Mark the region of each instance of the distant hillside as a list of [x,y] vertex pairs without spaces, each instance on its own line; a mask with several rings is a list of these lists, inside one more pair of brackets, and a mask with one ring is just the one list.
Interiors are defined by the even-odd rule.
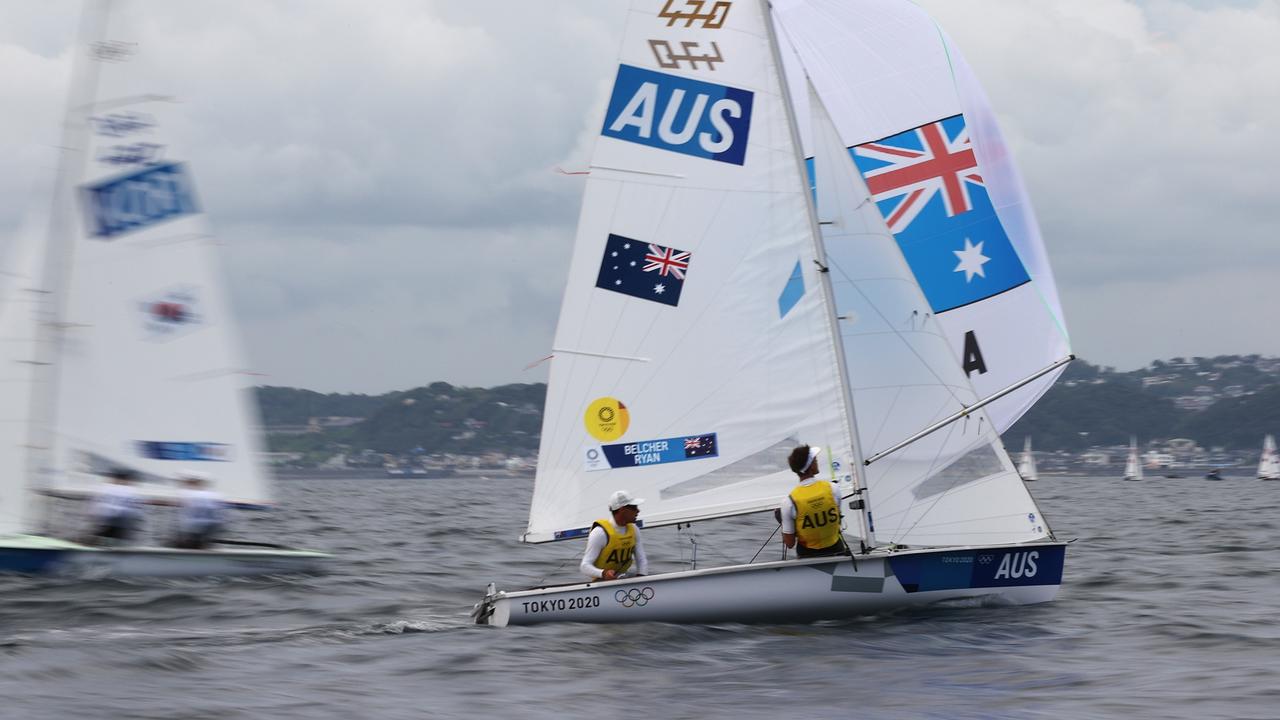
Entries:
[[[1076,360],[1040,402],[1006,433],[1006,439],[1020,445],[1023,435],[1032,434],[1036,449],[1079,451],[1091,446],[1126,444],[1131,434],[1143,441],[1186,436],[1206,447],[1256,449],[1264,432],[1280,433],[1280,359],[1251,355],[1157,361],[1140,370],[1121,372]],[[307,390],[277,387],[258,388],[258,397],[272,449],[304,452],[313,457],[342,450],[402,454],[421,448],[423,452],[475,455],[491,452],[526,455],[537,449],[546,384],[515,384],[489,388],[465,388],[439,382],[424,387],[380,395],[322,394]],[[312,418],[363,418],[360,422],[332,428],[317,422],[310,432],[301,432]]]

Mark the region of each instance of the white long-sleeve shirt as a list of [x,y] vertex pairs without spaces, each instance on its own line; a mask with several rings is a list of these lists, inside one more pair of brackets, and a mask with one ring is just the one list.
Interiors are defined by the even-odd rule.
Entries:
[[[795,535],[795,529],[796,507],[789,494],[783,498],[780,507],[781,515],[782,533]],[[836,507],[840,508],[838,492],[833,482],[831,485],[832,497]],[[810,486],[821,479],[814,476],[798,484],[803,487]]]
[[136,491],[130,486],[112,483],[105,485],[98,491],[93,508],[92,514],[97,521],[104,522],[120,519],[136,520],[142,517],[143,513],[141,501]]
[[[593,527],[588,536],[587,545],[580,566],[581,572],[589,577],[597,579],[603,577],[603,570],[594,565],[595,560],[608,543],[608,533],[598,525]],[[618,576],[629,577],[648,574],[647,560],[644,551],[640,532],[638,526],[635,530],[636,536],[636,543],[633,553],[633,564],[631,570]]]
[[201,533],[206,531],[210,528],[219,526],[223,523],[224,515],[224,504],[218,494],[208,490],[186,490],[183,495],[179,520],[179,531],[185,533]]

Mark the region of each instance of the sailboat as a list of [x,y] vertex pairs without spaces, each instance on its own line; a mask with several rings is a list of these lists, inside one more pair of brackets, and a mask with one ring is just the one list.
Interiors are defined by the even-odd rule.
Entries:
[[118,577],[241,575],[317,570],[326,554],[257,543],[223,541],[212,550],[86,545],[53,533],[59,503],[93,497],[106,473],[125,468],[141,479],[137,489],[145,503],[176,504],[179,491],[173,478],[181,470],[197,469],[214,478],[213,486],[233,507],[264,508],[272,505],[268,479],[258,459],[260,446],[249,374],[243,370],[233,321],[219,279],[215,246],[200,208],[189,168],[169,134],[177,106],[169,97],[135,93],[133,66],[143,51],[128,39],[131,18],[119,8],[96,6],[85,13],[77,53],[48,236],[19,246],[6,270],[0,304],[0,522],[0,571]]
[[1280,480],[1280,458],[1277,454],[1276,443],[1273,435],[1267,434],[1264,439],[1263,448],[1258,467],[1258,479],[1263,480]]
[[713,2],[633,1],[616,76],[592,159],[554,346],[534,488],[525,543],[582,539],[619,488],[644,498],[643,530],[776,509],[796,480],[784,459],[798,443],[823,447],[821,477],[834,483],[847,506],[844,531],[853,555],[689,569],[624,579],[501,591],[492,583],[472,613],[477,623],[792,621],[847,617],[882,609],[956,601],[1019,605],[1050,601],[1061,584],[1066,544],[1055,536],[998,439],[1072,360],[1057,295],[1031,208],[981,89],[950,41],[919,8],[908,2],[867,3],[729,0]]
[[1024,448],[1019,462],[1018,471],[1019,474],[1025,482],[1029,482],[1038,480],[1038,474],[1034,457],[1031,447],[1031,439],[1028,435],[1024,441]]
[[1143,480],[1143,471],[1138,452],[1136,438],[1131,436],[1131,440],[1130,447],[1126,462],[1123,479],[1127,481]]

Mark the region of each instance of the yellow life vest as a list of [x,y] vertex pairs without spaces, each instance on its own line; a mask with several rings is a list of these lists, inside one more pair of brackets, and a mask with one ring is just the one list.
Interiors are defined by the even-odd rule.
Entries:
[[623,573],[632,565],[636,543],[637,534],[634,523],[627,525],[624,532],[619,532],[612,520],[603,518],[595,521],[594,525],[603,528],[607,535],[608,541],[593,563],[598,568],[602,570],[612,569],[619,574]]
[[789,496],[796,509],[795,530],[800,544],[809,549],[822,549],[832,546],[841,539],[840,524],[840,511],[833,498],[833,488],[829,481],[817,481],[807,485],[799,485],[790,492]]

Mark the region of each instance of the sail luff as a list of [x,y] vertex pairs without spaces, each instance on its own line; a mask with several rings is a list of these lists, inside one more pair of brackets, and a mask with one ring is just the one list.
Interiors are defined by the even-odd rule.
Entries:
[[[110,15],[110,3],[91,3],[84,7],[72,62],[72,74],[51,203],[47,238],[41,264],[39,288],[42,294],[36,322],[34,351],[29,401],[26,481],[31,490],[52,485],[58,438],[55,430],[61,377],[60,350],[66,329],[67,292],[72,276],[76,224],[72,219],[75,186],[85,174],[90,115],[98,92],[101,62],[95,55],[96,45],[105,39]],[[33,491],[25,501],[34,508],[27,522],[33,522],[48,510],[48,501]]]
[[[840,338],[839,323],[829,271],[829,267],[814,196],[806,186],[803,191],[815,261],[820,267],[819,277],[829,328],[829,338],[836,361],[847,441],[851,450],[850,473],[853,494],[864,499],[862,511],[856,513],[859,536],[866,546],[875,546],[873,527],[869,519],[870,507],[865,498],[866,482],[863,467],[863,459],[849,377],[848,365]],[[768,0],[760,0],[774,63],[783,98],[788,100],[795,96],[789,87],[777,35],[781,26],[774,17]],[[797,172],[800,178],[808,178],[802,142],[795,110],[790,101],[783,102],[788,126],[792,136]],[[806,74],[805,82],[811,108],[818,108],[813,116],[825,112]]]

